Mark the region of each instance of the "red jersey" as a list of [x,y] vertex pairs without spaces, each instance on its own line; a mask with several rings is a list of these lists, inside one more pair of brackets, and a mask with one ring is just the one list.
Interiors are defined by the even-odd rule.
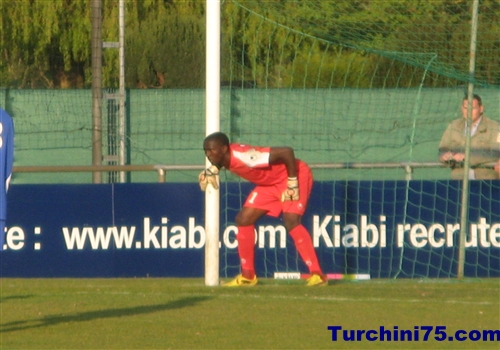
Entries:
[[[284,164],[269,164],[270,154],[270,147],[258,147],[241,144],[230,144],[230,155],[231,153],[230,164],[228,170],[237,175],[257,185],[266,186],[270,186],[282,183],[287,181],[288,175],[286,167]],[[306,164],[297,159],[297,170],[300,166]]]

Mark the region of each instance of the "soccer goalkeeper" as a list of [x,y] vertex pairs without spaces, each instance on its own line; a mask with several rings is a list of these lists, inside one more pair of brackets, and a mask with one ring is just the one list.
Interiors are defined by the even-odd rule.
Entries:
[[201,172],[199,176],[200,187],[204,192],[209,184],[218,190],[217,174],[222,167],[257,185],[252,191],[235,219],[238,230],[237,238],[241,269],[241,274],[223,286],[252,286],[257,284],[257,278],[254,265],[254,244],[255,240],[254,225],[258,219],[265,215],[277,217],[282,213],[284,225],[293,240],[298,252],[310,271],[310,277],[307,282],[307,286],[327,285],[327,280],[322,271],[308,231],[300,222],[306,208],[313,184],[313,178],[310,168],[302,161],[295,158],[293,149],[289,147],[258,147],[241,144],[230,143],[227,135],[221,132],[216,132],[206,137],[203,144],[205,155],[212,164],[209,168]]

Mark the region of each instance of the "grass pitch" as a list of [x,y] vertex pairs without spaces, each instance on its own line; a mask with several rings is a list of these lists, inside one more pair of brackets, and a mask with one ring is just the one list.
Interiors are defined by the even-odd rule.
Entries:
[[382,325],[385,329],[414,330],[415,326],[445,326],[448,336],[457,330],[476,331],[500,329],[500,279],[468,280],[375,280],[359,282],[337,282],[325,287],[305,287],[302,281],[286,281],[264,280],[256,287],[239,288],[205,287],[203,279],[1,279],[0,349],[329,349],[333,348],[344,349],[499,349],[499,341],[436,341],[433,333],[426,342],[422,340],[424,332],[419,332],[420,341],[375,340],[345,341],[339,332],[340,339],[334,342],[327,326],[340,326],[346,330],[379,330]]

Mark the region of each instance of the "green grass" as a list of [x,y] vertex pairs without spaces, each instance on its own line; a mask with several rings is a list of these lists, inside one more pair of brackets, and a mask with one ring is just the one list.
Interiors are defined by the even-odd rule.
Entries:
[[499,342],[441,342],[431,339],[427,342],[365,341],[360,342],[332,341],[328,326],[339,325],[344,329],[361,330],[397,327],[412,330],[416,326],[446,326],[449,334],[459,329],[467,330],[500,329],[500,279],[470,280],[379,280],[333,283],[326,287],[307,287],[294,281],[263,280],[261,285],[250,288],[205,287],[203,279],[1,279],[1,308],[0,349],[269,349],[418,349],[422,348],[445,349],[499,349]]

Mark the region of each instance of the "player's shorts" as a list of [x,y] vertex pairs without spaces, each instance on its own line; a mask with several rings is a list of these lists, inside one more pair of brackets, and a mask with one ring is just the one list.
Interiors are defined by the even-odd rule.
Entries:
[[281,201],[281,195],[287,188],[287,179],[282,183],[276,185],[266,186],[256,186],[247,198],[244,207],[247,207],[266,210],[268,216],[277,217],[282,213],[291,213],[298,214],[302,216],[305,212],[312,188],[313,184],[313,177],[310,168],[304,163],[299,163],[300,165],[298,169],[299,197],[299,201]]

